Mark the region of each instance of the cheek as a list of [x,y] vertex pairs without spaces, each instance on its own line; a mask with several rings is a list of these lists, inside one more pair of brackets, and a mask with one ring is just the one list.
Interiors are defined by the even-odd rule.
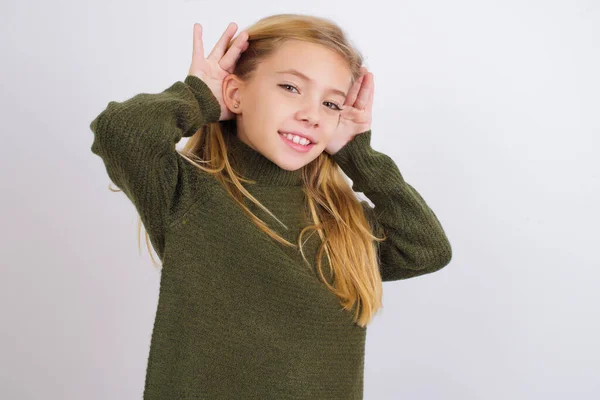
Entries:
[[271,123],[276,122],[283,117],[290,114],[291,110],[291,106],[276,96],[266,96],[261,99],[255,110],[257,114],[257,120],[264,125]]
[[268,128],[272,123],[273,118],[272,114],[273,110],[271,106],[266,102],[262,101],[251,104],[248,108],[244,108],[244,118],[246,127],[254,132],[261,132]]
[[321,127],[322,129],[322,136],[326,138],[329,140],[335,136],[335,133],[339,125],[339,119],[336,115],[335,117],[328,117],[323,119],[323,123]]

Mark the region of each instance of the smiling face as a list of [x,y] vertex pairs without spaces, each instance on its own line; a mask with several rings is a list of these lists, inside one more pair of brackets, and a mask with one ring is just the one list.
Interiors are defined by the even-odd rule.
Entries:
[[[229,109],[236,114],[239,139],[285,170],[291,171],[299,169],[317,158],[324,150],[328,142],[333,136],[340,118],[340,112],[352,83],[352,75],[347,63],[340,55],[322,45],[296,40],[288,40],[268,58],[260,63],[250,80],[243,82],[234,75],[229,75],[224,82],[224,96]],[[286,138],[281,132],[294,132],[312,138],[312,143],[307,146],[302,145],[303,141],[292,137]],[[234,102],[239,102],[239,108],[232,107]]]

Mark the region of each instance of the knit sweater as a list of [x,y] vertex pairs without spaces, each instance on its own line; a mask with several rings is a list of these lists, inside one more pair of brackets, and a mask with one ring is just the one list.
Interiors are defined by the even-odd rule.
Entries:
[[[190,75],[160,93],[142,93],[122,102],[111,101],[89,126],[95,136],[90,150],[102,159],[109,177],[134,204],[162,264],[158,304],[152,334],[143,399],[362,399],[366,329],[354,324],[352,313],[342,310],[339,300],[319,279],[316,267],[308,268],[298,251],[276,242],[254,224],[213,176],[196,168],[181,156],[175,147],[182,137],[189,137],[205,124],[219,121],[221,107],[207,85],[199,78]],[[416,190],[406,182],[392,158],[370,147],[371,130],[357,136],[331,157],[352,181],[352,189],[367,196],[374,206],[362,201],[363,208],[377,235],[383,232],[388,238],[377,246],[383,282],[419,276],[439,270],[451,261],[451,246],[436,216]],[[287,230],[254,204],[246,202],[252,212],[288,241],[295,243],[301,229],[312,222],[303,211],[305,203],[300,171],[285,171],[236,137],[234,120],[219,122],[225,134],[232,135],[233,142],[228,151],[243,176],[258,181],[244,186],[286,226]],[[313,265],[321,239],[315,233],[305,244],[305,255]]]

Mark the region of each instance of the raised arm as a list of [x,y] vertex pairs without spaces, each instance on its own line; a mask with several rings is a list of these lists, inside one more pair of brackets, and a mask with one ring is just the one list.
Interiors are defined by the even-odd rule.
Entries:
[[192,63],[185,81],[178,81],[159,94],[141,93],[123,102],[111,101],[103,112],[89,124],[95,135],[91,150],[104,161],[109,177],[127,196],[134,204],[158,254],[162,260],[164,248],[164,235],[172,220],[185,210],[189,203],[203,194],[206,173],[201,175],[199,170],[182,157],[176,149],[176,144],[184,137],[193,136],[204,124],[230,119],[234,117],[223,102],[222,89],[223,79],[232,72],[241,53],[248,48],[248,33],[243,32],[232,40],[237,28],[236,23],[230,23],[209,55],[205,58],[202,36],[202,25],[194,24]]
[[364,193],[375,206],[373,209],[366,201],[362,202],[366,215],[375,228],[375,234],[380,238],[382,231],[388,238],[379,244],[380,269],[383,281],[391,281],[410,278],[434,272],[444,267],[450,262],[452,255],[451,245],[438,219],[421,196],[412,186],[405,182],[395,162],[388,156],[373,149],[370,144],[371,129],[356,136],[334,155],[333,159],[353,182],[352,190]]
[[200,190],[198,177],[190,172],[198,171],[176,151],[176,145],[182,138],[191,136],[206,123],[219,121],[220,105],[203,81],[193,76],[188,76],[184,82],[178,81],[162,92],[154,94],[142,93],[122,102],[111,101],[106,108],[91,122],[90,127],[94,134],[91,151],[102,158],[109,176],[113,183],[121,189],[135,206],[149,235],[155,249],[161,258],[164,245],[164,233],[174,213]]

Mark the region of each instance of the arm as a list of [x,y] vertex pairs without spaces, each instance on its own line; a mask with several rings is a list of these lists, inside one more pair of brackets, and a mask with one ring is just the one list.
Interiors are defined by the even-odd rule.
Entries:
[[370,144],[371,129],[356,136],[341,149],[332,156],[334,160],[353,182],[352,190],[363,193],[376,205],[372,209],[367,202],[361,201],[367,217],[374,228],[374,234],[379,237],[384,233],[388,238],[379,244],[380,269],[383,281],[391,281],[410,278],[434,272],[444,267],[450,262],[452,254],[451,246],[439,221],[420,195],[412,186],[405,182],[397,166],[390,157],[373,149]]
[[142,93],[122,102],[111,101],[106,108],[91,122],[90,127],[95,136],[90,151],[102,158],[109,176],[113,183],[121,189],[135,206],[157,252],[161,259],[164,248],[164,233],[171,221],[174,212],[184,206],[185,199],[193,195],[195,180],[192,175],[185,172],[198,171],[177,152],[176,145],[182,138],[191,136],[206,123],[219,121],[220,105],[204,82],[195,76],[189,75],[184,82],[179,81],[160,93],[154,94]]

